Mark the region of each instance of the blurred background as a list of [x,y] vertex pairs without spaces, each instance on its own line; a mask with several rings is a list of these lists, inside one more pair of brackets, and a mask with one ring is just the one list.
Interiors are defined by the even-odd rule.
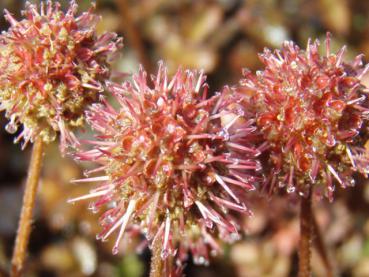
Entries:
[[[348,57],[353,57],[360,53],[369,58],[369,1],[363,0],[197,0],[97,0],[97,13],[102,15],[99,31],[114,31],[123,36],[125,46],[116,65],[117,70],[131,73],[137,71],[139,62],[153,73],[159,60],[164,60],[172,72],[180,65],[191,68],[203,68],[208,76],[208,82],[212,91],[220,90],[224,84],[236,84],[241,76],[241,68],[246,67],[256,71],[260,66],[257,55],[264,47],[278,48],[284,40],[293,40],[304,48],[308,38],[320,38],[323,43],[326,31],[332,32],[335,51],[344,44],[348,46]],[[65,203],[68,198],[85,193],[89,189],[88,185],[76,185],[69,183],[71,179],[81,177],[83,168],[68,159],[60,157],[57,145],[50,145],[47,149],[47,159],[39,192],[25,276],[123,276],[132,277],[147,276],[149,267],[150,253],[147,249],[140,249],[140,241],[124,241],[120,254],[113,256],[111,252],[113,240],[103,243],[96,241],[95,236],[99,229],[97,222],[98,215],[90,212],[87,203],[72,205]],[[243,222],[244,238],[233,246],[224,245],[224,256],[214,258],[209,266],[195,266],[190,261],[185,269],[186,276],[246,276],[251,277],[274,276],[296,276],[297,256],[296,249],[299,234],[298,207],[295,203],[281,199],[270,200],[254,198],[249,203],[255,213],[252,219],[245,218]],[[339,276],[369,276],[369,187],[364,180],[359,180],[356,187],[336,192],[335,203],[320,202],[315,204],[315,215],[332,258],[339,271]],[[14,145],[12,136],[4,132],[5,118],[1,113],[0,123],[0,272],[5,272],[8,268],[15,236],[30,148],[22,152],[19,145]],[[25,1],[15,0],[0,0],[0,11],[6,8],[18,18]],[[313,255],[314,276],[326,276],[323,264],[314,248]],[[90,1],[78,1],[81,11],[89,9]],[[1,16],[0,29],[4,30],[9,27]],[[65,7],[68,1],[61,1]]]

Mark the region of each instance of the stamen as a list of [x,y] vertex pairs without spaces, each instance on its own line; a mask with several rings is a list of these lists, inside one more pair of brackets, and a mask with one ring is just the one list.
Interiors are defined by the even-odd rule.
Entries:
[[346,187],[345,186],[338,174],[331,165],[328,164],[327,167],[328,169],[331,173],[341,185],[342,187]]
[[354,159],[351,152],[350,148],[347,146],[346,147],[346,152],[354,169],[356,168],[356,163],[355,165]]
[[217,181],[230,196],[238,203],[240,203],[240,201],[229,187],[223,180],[219,175],[215,174],[215,178]]
[[[130,219],[130,218],[134,211],[136,206],[136,200],[131,200],[128,205],[127,210],[123,217],[118,221],[121,225],[121,227],[117,238],[112,251],[113,251],[113,254],[117,254],[118,252],[118,250],[119,244],[124,233],[127,225]],[[113,227],[104,237],[105,240],[116,228]]]
[[111,190],[112,189],[109,189],[101,191],[93,193],[92,193],[75,198],[67,200],[67,203],[72,203],[82,200],[93,198],[104,195],[110,192]]
[[73,183],[84,183],[97,182],[108,181],[110,180],[109,176],[97,176],[99,177],[95,177],[80,179],[76,179],[70,181]]
[[260,155],[260,152],[258,151],[245,146],[231,142],[227,142],[227,145],[235,149],[251,153],[255,155],[256,156]]

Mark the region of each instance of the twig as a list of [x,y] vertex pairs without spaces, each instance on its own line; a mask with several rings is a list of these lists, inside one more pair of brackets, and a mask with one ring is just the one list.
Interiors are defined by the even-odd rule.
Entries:
[[23,205],[21,211],[17,234],[12,260],[12,264],[11,275],[13,277],[21,276],[29,239],[31,229],[33,209],[34,209],[36,195],[42,166],[43,148],[43,142],[41,138],[37,138],[33,146],[32,154],[30,162],[28,174],[23,199]]
[[298,277],[311,277],[311,253],[312,231],[312,226],[313,222],[312,215],[312,194],[310,190],[307,197],[301,197],[300,223],[300,234],[299,257],[299,266]]

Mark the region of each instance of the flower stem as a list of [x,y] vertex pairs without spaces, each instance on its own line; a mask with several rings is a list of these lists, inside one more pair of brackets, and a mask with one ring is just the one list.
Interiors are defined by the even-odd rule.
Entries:
[[162,277],[163,267],[163,261],[161,255],[162,249],[162,245],[161,240],[162,239],[158,238],[153,242],[152,251],[151,266],[150,273],[150,277]]
[[310,190],[309,193],[306,197],[301,197],[300,223],[300,234],[299,257],[299,266],[298,277],[311,277],[311,255],[312,233],[312,226],[313,222],[312,213],[312,193]]
[[317,221],[315,216],[313,213],[312,221],[313,219],[313,223],[314,243],[315,247],[319,254],[322,260],[326,270],[326,276],[329,277],[333,277],[334,275],[333,267],[332,266],[324,240]]
[[31,229],[33,209],[34,209],[35,203],[36,194],[40,176],[42,166],[43,148],[43,142],[41,138],[37,138],[34,143],[28,173],[23,199],[23,204],[20,216],[16,240],[12,259],[12,263],[11,276],[15,277],[21,275],[22,273],[28,243]]

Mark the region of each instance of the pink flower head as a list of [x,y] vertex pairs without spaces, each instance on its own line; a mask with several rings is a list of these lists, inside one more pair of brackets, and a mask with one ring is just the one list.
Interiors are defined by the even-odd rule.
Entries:
[[284,187],[289,192],[297,192],[301,195],[305,195],[312,187],[317,195],[325,195],[331,200],[336,184],[345,187],[354,185],[353,172],[359,172],[365,175],[369,172],[369,158],[364,148],[366,130],[368,122],[368,91],[360,81],[368,69],[368,65],[364,67],[360,55],[351,63],[343,62],[345,47],[336,53],[331,53],[330,46],[330,37],[328,33],[326,41],[325,55],[318,54],[319,41],[308,42],[306,50],[302,50],[292,42],[285,42],[281,50],[277,50],[273,53],[267,49],[260,56],[265,68],[255,74],[245,72],[245,79],[241,81],[241,90],[251,92],[251,103],[255,109],[258,128],[269,145],[267,162],[270,172],[268,180],[269,190],[273,191],[278,187]]
[[15,141],[24,140],[24,148],[29,141],[34,141],[35,137],[41,136],[44,142],[49,142],[55,140],[57,132],[61,134],[61,148],[65,149],[66,143],[78,143],[70,129],[83,126],[84,120],[84,111],[87,105],[97,100],[99,95],[103,90],[103,82],[110,74],[109,61],[121,46],[121,39],[112,33],[106,33],[100,36],[96,35],[96,27],[99,17],[93,14],[92,9],[76,17],[78,5],[72,0],[67,12],[60,11],[60,3],[42,2],[39,12],[36,6],[27,2],[26,8],[22,13],[25,18],[18,22],[9,12],[5,10],[5,17],[11,26],[8,31],[1,34],[0,41],[0,110],[5,110],[10,121],[6,127],[7,132],[15,133],[21,124],[24,128]]
[[[259,152],[248,139],[254,133],[253,120],[247,120],[244,115],[235,113],[235,109],[229,109],[231,97],[225,98],[217,95],[207,100],[207,87],[203,73],[180,70],[169,80],[166,68],[160,63],[157,75],[148,80],[146,72],[141,68],[138,74],[122,85],[111,83],[107,86],[119,104],[119,108],[114,108],[104,100],[104,104],[94,104],[87,114],[87,121],[98,134],[96,140],[84,142],[92,145],[92,149],[76,153],[77,160],[97,162],[98,166],[87,174],[102,172],[98,176],[85,178],[74,182],[98,182],[99,186],[86,195],[70,200],[70,202],[86,199],[98,199],[90,206],[95,210],[104,207],[105,211],[100,220],[103,230],[97,237],[103,240],[107,239],[114,231],[118,233],[113,252],[116,253],[123,234],[133,232],[139,228],[150,242],[160,238],[163,246],[162,259],[176,255],[178,263],[186,259],[188,250],[192,252],[195,263],[207,263],[209,249],[215,254],[220,250],[216,237],[228,242],[235,240],[239,235],[236,217],[230,212],[251,213],[243,202],[245,192],[254,189],[254,184],[257,180],[254,172],[260,167],[255,158]],[[221,128],[221,118],[226,116],[227,124]],[[237,131],[233,128],[237,123]]]

